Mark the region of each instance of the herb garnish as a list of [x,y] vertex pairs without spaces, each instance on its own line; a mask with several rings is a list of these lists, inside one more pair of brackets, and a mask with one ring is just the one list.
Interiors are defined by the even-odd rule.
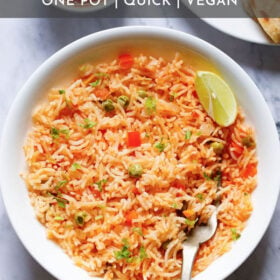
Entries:
[[75,162],[75,163],[72,164],[72,169],[75,171],[79,169],[81,169],[81,165],[80,164]]
[[127,263],[131,263],[135,261],[138,262],[140,262],[147,258],[148,256],[144,247],[142,246],[140,247],[139,254],[138,256],[132,256],[132,254],[130,250],[129,251],[130,246],[127,239],[123,239],[122,241],[123,245],[122,249],[119,251],[114,252],[116,260],[126,260]]
[[139,252],[139,257],[140,261],[143,261],[146,257],[147,259],[147,254],[145,249],[142,245]]
[[96,125],[97,123],[92,121],[87,118],[84,119],[84,124],[79,124],[79,126],[85,129],[90,129]]
[[135,227],[131,230],[136,233],[137,233],[141,236],[143,236],[143,233],[141,228],[139,227]]
[[200,193],[196,195],[196,199],[197,198],[202,201],[204,198],[202,193]]
[[192,134],[192,132],[188,130],[187,132],[186,130],[185,136],[185,140],[189,140],[191,138]]
[[193,227],[198,220],[199,219],[191,220],[187,218],[185,220],[185,224],[187,224],[187,226]]
[[122,242],[123,242],[123,246],[121,250],[120,251],[116,251],[115,254],[115,258],[118,260],[126,259],[124,260],[128,261],[130,259],[131,253],[129,249],[129,244],[127,240],[125,239],[123,239]]
[[148,97],[145,102],[145,109],[146,113],[150,115],[154,113],[156,110],[156,99],[152,97]]
[[93,184],[97,185],[99,191],[101,192],[103,190],[103,186],[107,183],[108,180],[107,179],[103,179]]
[[242,236],[237,232],[236,228],[231,228],[232,239],[236,241],[237,240]]
[[221,187],[222,183],[222,174],[221,170],[216,170],[218,171],[212,172],[209,176],[208,174],[204,172],[203,175],[203,177],[207,180],[212,180],[216,182],[217,183],[217,187]]
[[61,181],[60,181],[56,184],[54,188],[55,188],[56,192],[57,191],[63,186],[69,182],[67,180],[63,180]]
[[102,80],[98,79],[97,80],[91,83],[90,82],[90,86],[95,87],[99,85],[100,85],[101,81]]
[[95,217],[95,220],[99,220],[103,218],[103,215],[99,215]]
[[162,142],[162,138],[161,141],[156,143],[154,147],[157,149],[158,149],[159,152],[163,152],[167,145],[166,144]]
[[58,206],[62,208],[65,208],[67,203],[68,203],[68,200],[62,197],[61,198],[61,193],[57,194],[54,194],[50,192],[47,193],[54,198],[57,202]]
[[58,139],[60,136],[60,134],[63,134],[67,137],[65,138],[69,138],[70,131],[68,130],[70,129],[58,129],[54,127],[53,126],[50,130],[50,133],[53,139]]

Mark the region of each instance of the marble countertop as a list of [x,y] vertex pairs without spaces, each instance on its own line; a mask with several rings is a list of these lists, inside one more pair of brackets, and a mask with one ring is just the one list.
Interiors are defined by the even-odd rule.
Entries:
[[[0,134],[10,106],[18,90],[37,67],[52,54],[69,43],[85,35],[101,30],[119,26],[134,25],[152,25],[163,26],[191,33],[208,41],[222,50],[239,63],[253,79],[263,94],[272,112],[274,118],[280,131],[280,47],[271,47],[252,44],[233,38],[214,29],[198,19],[130,19],[123,18],[119,19],[0,19],[0,65],[1,69],[0,82]],[[54,280],[52,276],[36,263],[22,245],[12,228],[6,213],[0,195],[0,280]],[[280,240],[279,236],[280,222],[280,202],[279,202],[268,231],[254,252],[242,266],[226,280],[280,280]]]

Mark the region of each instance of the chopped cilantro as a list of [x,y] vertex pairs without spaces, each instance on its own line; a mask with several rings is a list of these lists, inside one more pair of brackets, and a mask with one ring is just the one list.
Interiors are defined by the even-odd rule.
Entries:
[[111,76],[107,73],[101,72],[93,74],[97,77],[109,77]]
[[146,91],[144,90],[138,90],[137,93],[138,94],[140,98],[146,98],[148,95]]
[[55,139],[59,138],[59,132],[60,134],[59,130],[53,127],[53,128],[50,129],[50,133],[53,139]]
[[154,147],[157,149],[158,149],[159,152],[163,152],[166,147],[166,144],[163,143],[162,140],[161,141],[156,143]]
[[173,208],[178,209],[178,204],[177,203],[173,203],[172,206]]
[[90,86],[95,87],[99,85],[100,85],[101,81],[102,80],[98,79],[97,80],[91,83],[90,82]]
[[99,220],[103,218],[103,215],[99,215],[95,217],[95,220]]
[[68,138],[70,133],[69,129],[62,129],[60,130],[56,128],[52,127],[50,130],[50,133],[53,139],[57,139],[61,136],[59,135],[62,134],[66,135],[67,139]]
[[209,175],[208,174],[204,172],[203,175],[203,177],[207,180],[212,180],[216,182],[217,183],[217,187],[221,187],[222,183],[222,172],[219,170],[218,170],[214,172]]
[[156,110],[156,99],[152,97],[148,97],[145,102],[145,109],[146,113],[150,115],[154,113]]
[[174,101],[176,96],[177,96],[177,93],[173,92],[172,91],[169,95],[169,101],[172,102]]
[[69,138],[70,132],[70,130],[68,129],[63,129],[59,130],[59,133],[63,134],[67,137],[65,138]]
[[54,194],[50,192],[47,192],[47,194],[51,196],[56,200],[59,207],[64,208],[66,207],[66,203],[68,203],[68,200],[62,197],[61,198],[61,194]]
[[58,91],[60,95],[65,94],[65,90],[60,90]]
[[231,228],[232,239],[236,241],[237,240],[242,236],[237,232],[236,228]]
[[196,195],[196,199],[197,198],[202,201],[204,199],[203,194],[200,193]]
[[135,227],[131,230],[136,233],[137,233],[141,236],[143,236],[143,233],[141,228],[139,227]]
[[199,219],[191,220],[187,218],[186,217],[185,222],[187,225],[188,226],[193,227],[197,221]]
[[114,254],[116,259],[119,260],[126,260],[127,263],[131,263],[135,261],[138,262],[140,262],[147,258],[148,256],[144,247],[142,246],[141,246],[139,251],[139,255],[133,256],[132,255],[131,251],[129,250],[130,246],[127,239],[123,239],[122,241],[123,245],[122,249],[119,251],[115,251]]
[[185,140],[189,140],[191,138],[192,134],[192,132],[188,130],[187,132],[186,130],[185,136]]
[[97,185],[99,191],[101,192],[103,190],[103,186],[107,183],[108,180],[107,179],[103,179],[93,184]]
[[211,176],[210,176],[206,173],[204,171],[203,176],[206,180],[212,180]]
[[57,203],[59,207],[63,208],[67,207],[66,206],[65,202],[59,199],[59,198],[55,199],[57,200]]
[[75,171],[79,169],[81,169],[81,165],[80,164],[75,162],[75,163],[72,164],[72,169]]
[[214,175],[213,173],[213,180],[217,183],[217,187],[221,187],[222,183],[222,173],[219,169]]
[[54,188],[55,188],[56,192],[57,191],[63,186],[69,182],[67,180],[63,180],[61,181],[60,181],[56,184]]
[[147,259],[147,254],[145,249],[142,245],[139,252],[139,257],[140,261],[143,261],[146,257]]
[[86,129],[90,129],[96,125],[98,123],[89,120],[87,117],[85,120],[84,118],[84,124],[80,124],[79,126]]
[[123,246],[121,250],[119,251],[117,251],[113,254],[115,254],[115,258],[118,260],[123,260],[124,258],[127,262],[130,259],[131,253],[129,249],[129,245],[127,241],[127,240],[124,239],[123,242]]

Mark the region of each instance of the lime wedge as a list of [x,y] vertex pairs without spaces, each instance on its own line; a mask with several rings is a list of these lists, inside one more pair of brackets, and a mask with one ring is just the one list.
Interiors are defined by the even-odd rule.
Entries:
[[212,119],[221,126],[226,127],[234,123],[237,115],[237,105],[236,100],[233,93],[228,85],[224,80],[214,73],[210,72],[202,71],[198,71],[195,80],[195,87],[200,101],[204,108]]

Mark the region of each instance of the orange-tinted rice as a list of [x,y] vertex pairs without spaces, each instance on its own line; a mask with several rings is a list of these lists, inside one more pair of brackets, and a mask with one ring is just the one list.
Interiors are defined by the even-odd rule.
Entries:
[[[48,100],[36,108],[33,117],[33,127],[26,140],[24,148],[29,171],[24,176],[29,191],[31,202],[39,220],[46,228],[48,237],[56,242],[72,258],[75,263],[88,271],[92,275],[112,279],[153,279],[157,280],[180,279],[182,259],[181,251],[186,235],[192,228],[192,222],[205,223],[212,212],[214,201],[220,200],[217,231],[214,237],[200,247],[193,270],[193,276],[202,271],[217,258],[229,250],[233,240],[239,237],[252,211],[251,194],[256,185],[256,171],[257,165],[255,145],[243,145],[242,141],[247,137],[254,137],[252,128],[246,124],[240,110],[234,124],[226,128],[220,127],[207,114],[199,102],[194,86],[195,71],[177,55],[172,61],[137,54],[133,59],[133,67],[120,67],[118,60],[96,65],[86,64],[81,67],[79,77],[66,88],[50,90]],[[127,132],[140,132],[141,142],[140,147],[128,147]],[[138,163],[143,166],[143,175],[139,178],[131,178],[128,173],[129,165]],[[156,100],[156,109],[150,113],[145,110],[145,98],[140,90]],[[105,113],[101,103],[107,98],[113,100],[115,109],[112,113]],[[116,98],[121,95],[129,96],[129,104],[126,109],[119,105]],[[223,154],[216,154],[211,145],[214,141],[224,145]],[[83,212],[85,225],[78,225],[75,221],[75,215]],[[187,208],[188,220],[177,212],[184,203]],[[163,144],[163,151],[155,147],[159,143]],[[129,253],[123,258],[119,256],[125,251]]]

